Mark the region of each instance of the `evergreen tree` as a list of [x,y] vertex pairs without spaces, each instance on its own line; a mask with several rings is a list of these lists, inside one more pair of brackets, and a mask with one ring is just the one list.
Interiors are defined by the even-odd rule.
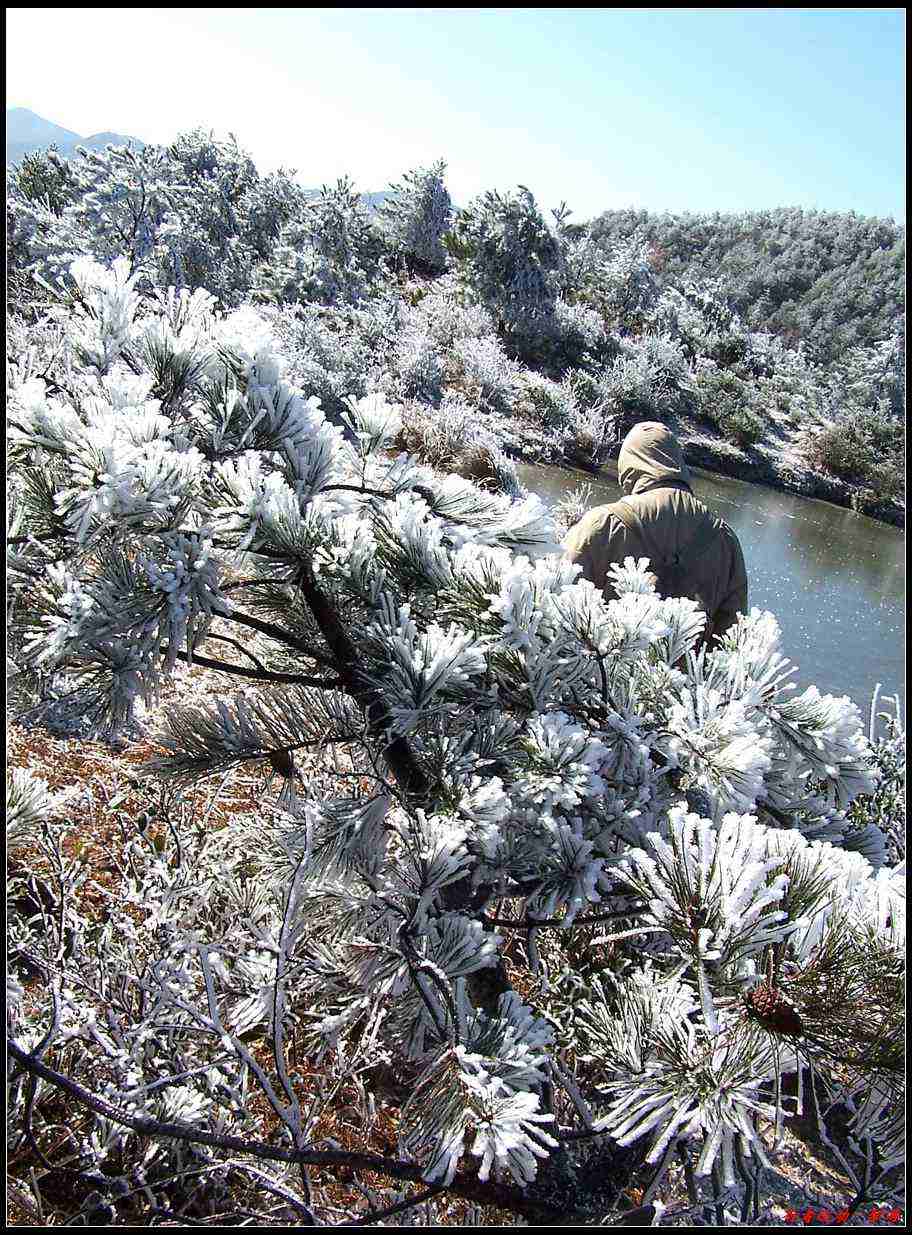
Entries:
[[530,343],[530,336],[546,333],[554,314],[563,276],[564,248],[558,235],[548,228],[529,189],[519,185],[516,193],[504,195],[496,192],[485,193],[458,214],[454,226],[444,242],[458,262],[461,275],[483,305],[491,311],[505,336],[516,341],[520,351]]
[[396,252],[402,255],[408,264],[420,273],[431,275],[442,273],[446,269],[447,255],[442,239],[450,224],[452,212],[451,200],[443,179],[446,168],[445,162],[440,160],[427,169],[422,168],[406,173],[402,184],[393,186],[391,196],[385,199],[381,207],[381,218]]

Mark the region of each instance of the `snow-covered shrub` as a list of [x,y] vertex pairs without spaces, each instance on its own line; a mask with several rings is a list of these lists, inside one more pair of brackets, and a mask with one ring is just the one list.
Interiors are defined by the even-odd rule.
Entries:
[[157,233],[156,262],[160,286],[204,287],[215,294],[225,306],[237,303],[250,288],[256,251],[243,238],[242,204],[259,180],[254,163],[233,138],[221,142],[212,134],[199,129],[180,135],[168,150],[175,180],[183,189],[177,191],[175,206],[166,212]]
[[289,376],[306,395],[319,398],[323,407],[334,414],[342,413],[351,398],[359,398],[366,394],[370,377],[377,364],[376,349],[364,338],[348,313],[325,309],[316,305],[304,305],[292,311],[284,310],[278,319],[277,332],[284,342],[284,349],[288,358]]
[[645,316],[645,324],[651,332],[669,335],[679,342],[689,360],[708,359],[724,368],[735,366],[740,362],[749,363],[755,376],[770,371],[762,340],[755,353],[751,347],[751,335],[741,323],[737,313],[730,309],[717,283],[707,282],[702,284],[684,283],[679,287],[664,287]]
[[514,465],[501,448],[495,434],[481,423],[478,407],[452,392],[447,392],[436,409],[420,403],[405,403],[396,443],[420,461],[444,472],[453,472],[515,496],[523,493]]
[[603,411],[608,411],[610,406],[610,399],[602,383],[599,370],[591,371],[587,369],[580,368],[570,370],[564,379],[572,392],[574,400],[579,407],[587,409],[593,409],[597,408]]
[[20,190],[14,175],[8,188],[8,217],[13,224],[10,247],[18,268],[32,271],[54,285],[66,274],[74,258],[87,253],[106,266],[121,257],[127,260],[132,273],[141,268],[151,273],[158,230],[168,212],[178,209],[174,167],[165,149],[150,146],[138,153],[125,147],[109,147],[103,152],[78,149],[76,159],[69,160],[67,200],[59,214],[43,201],[32,201]]
[[139,305],[139,298],[136,292],[137,275],[131,275],[128,259],[118,258],[109,271],[89,257],[74,261],[70,268],[70,278],[75,286],[74,300],[70,310],[78,323],[78,330],[70,331],[77,359],[105,375],[127,345]]
[[447,361],[455,378],[470,397],[486,409],[494,411],[509,411],[515,396],[521,370],[519,364],[508,357],[501,343],[494,336],[461,338],[455,343]]
[[383,202],[380,209],[381,222],[395,253],[402,255],[409,264],[423,273],[431,275],[440,273],[446,268],[447,256],[442,239],[450,223],[452,208],[450,197],[444,183],[446,164],[441,160],[427,168],[420,168],[405,174],[402,184],[393,186],[391,193]]
[[398,439],[399,446],[433,468],[448,471],[453,469],[460,454],[474,441],[478,431],[478,408],[448,392],[439,408],[433,410],[425,406],[406,405]]
[[603,459],[615,436],[615,421],[602,405],[581,403],[577,396],[577,384],[568,376],[558,383],[529,369],[520,376],[512,406],[512,415],[540,432],[542,453],[550,452],[553,457],[574,457],[590,463],[597,463]]
[[493,317],[482,305],[466,303],[464,296],[460,296],[456,276],[445,276],[434,281],[415,310],[415,319],[431,336],[439,350],[445,353],[451,350],[456,342],[465,339],[478,339],[493,336],[495,330]]
[[603,320],[598,312],[582,304],[569,302],[560,298],[555,304],[554,325],[556,341],[568,363],[580,363],[587,357],[600,355],[609,344]]
[[765,427],[763,419],[748,407],[742,406],[733,409],[720,419],[720,427],[727,438],[738,446],[744,448],[749,447],[762,439]]
[[572,489],[566,492],[560,501],[554,505],[553,511],[559,533],[563,539],[568,531],[596,504],[593,493],[592,482],[581,482]]
[[[804,377],[805,399],[796,408],[800,413],[809,402],[824,423],[804,425],[803,437],[809,463],[846,481],[865,486],[858,496],[862,505],[867,498],[903,502],[905,490],[905,441],[902,415],[904,367],[901,340],[897,336],[871,347],[857,347],[834,364],[824,380],[813,371]],[[798,384],[791,373],[792,384]]]
[[644,237],[635,234],[609,249],[587,233],[569,243],[566,255],[566,277],[567,295],[572,301],[588,305],[597,311],[608,328],[624,332],[637,331],[646,323],[660,298],[660,287],[650,259],[650,248]]
[[885,400],[881,400],[874,408],[860,408],[849,401],[835,411],[829,423],[808,425],[801,434],[807,459],[811,466],[829,473],[844,481],[865,486],[857,495],[863,502],[867,490],[872,496],[897,502],[903,502],[905,492],[904,457],[905,436],[903,422],[892,417]]
[[67,159],[61,157],[55,143],[46,150],[35,151],[25,155],[20,163],[10,169],[9,185],[28,200],[45,204],[58,216],[62,213],[63,208],[78,195],[78,182]]
[[256,261],[269,255],[282,225],[301,207],[301,192],[285,172],[261,181],[249,156],[233,140],[221,141],[199,129],[180,135],[170,147],[146,146],[142,151],[110,146],[102,152],[79,149],[75,159],[63,160],[51,152],[47,157],[59,188],[52,197],[35,196],[34,178],[27,167],[12,175],[8,195],[8,220],[11,226],[10,252],[15,269],[29,271],[54,284],[65,274],[74,258],[87,253],[106,267],[119,258],[127,259],[131,274],[140,273],[142,287],[206,288],[226,306],[236,305],[253,284]]
[[360,194],[348,178],[342,178],[332,187],[323,186],[320,196],[306,202],[282,231],[268,268],[260,274],[266,287],[277,300],[294,302],[316,302],[326,305],[356,304],[369,298],[384,270],[382,236]]
[[885,403],[893,417],[902,417],[904,412],[905,362],[904,336],[897,333],[883,340],[850,349],[831,366],[829,373],[831,383],[842,399],[846,399],[860,407],[874,408]]
[[573,421],[578,411],[572,388],[566,382],[558,383],[532,371],[526,371],[518,383],[514,403],[514,414],[531,420],[548,428],[567,428]]
[[597,465],[604,461],[619,441],[619,417],[607,413],[600,406],[578,406],[572,419],[565,448],[566,452],[591,463]]
[[696,381],[698,406],[700,415],[720,429],[725,436],[740,446],[750,445],[762,435],[763,421],[758,413],[758,401],[754,387],[727,370],[718,368],[713,361],[698,364]]
[[294,179],[294,173],[289,170],[281,169],[274,173],[259,177],[247,189],[245,193],[241,235],[244,242],[260,260],[270,258],[283,228],[292,219],[299,217],[306,203],[305,195]]
[[521,186],[514,194],[485,193],[459,213],[446,241],[449,250],[459,264],[460,274],[480,302],[492,312],[500,329],[509,341],[514,336],[524,344],[534,339],[539,326],[547,330],[560,291],[564,259],[561,241],[546,224],[529,190]]
[[879,783],[873,795],[856,797],[847,813],[846,845],[863,853],[877,866],[887,861],[893,865],[906,859],[906,736],[902,723],[898,696],[885,700],[890,710],[877,712],[881,689],[878,685],[872,698],[870,713],[869,731],[872,753],[879,771]]
[[514,327],[508,341],[511,353],[522,358],[524,362],[551,376],[562,377],[572,369],[580,366],[593,367],[604,362],[615,354],[617,344],[606,332],[601,315],[595,310],[581,303],[573,303],[558,298],[550,315],[529,325]]
[[441,400],[444,369],[444,360],[438,351],[432,338],[426,330],[406,330],[399,338],[396,349],[395,368],[401,379],[403,396],[413,398],[436,405]]
[[596,373],[599,395],[606,409],[620,420],[621,436],[635,419],[662,418],[690,407],[696,392],[696,378],[679,343],[670,336],[645,334],[636,339],[621,339],[619,353],[612,363]]
[[204,231],[194,231],[177,212],[169,211],[164,216],[157,230],[156,264],[156,284],[161,287],[205,288],[217,296],[223,306],[238,305],[253,286],[252,251],[236,235],[224,235],[215,240]]

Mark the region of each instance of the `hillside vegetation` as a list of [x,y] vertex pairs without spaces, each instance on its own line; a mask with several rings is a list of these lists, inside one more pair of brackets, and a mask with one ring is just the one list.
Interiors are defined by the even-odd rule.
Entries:
[[310,199],[287,173],[261,178],[243,150],[192,132],[167,149],[31,158],[12,180],[9,202],[7,605],[11,768],[6,781],[8,1158],[15,1212],[34,1225],[183,1225],[770,1224],[782,1217],[782,1133],[804,1123],[837,1165],[825,1196],[841,1224],[883,1207],[900,1219],[904,1158],[904,741],[898,701],[865,724],[855,703],[810,686],[798,692],[774,614],[754,609],[698,653],[707,616],[692,598],[658,596],[645,558],[611,567],[612,601],[562,554],[563,516],[519,484],[514,457],[602,459],[637,417],[668,416],[687,433],[756,435],[811,448],[823,432],[871,434],[891,410],[891,341],[859,349],[838,387],[798,349],[747,327],[712,291],[660,285],[648,245],[635,238],[609,248],[569,231],[563,209],[547,224],[528,190],[486,194],[454,213],[440,164],[408,173],[373,213],[347,180]]
[[770,331],[793,343],[800,341],[811,359],[827,366],[839,361],[851,347],[872,344],[905,331],[905,228],[888,219],[864,217],[855,214],[784,208],[728,215],[655,213],[642,210],[608,211],[592,222],[592,233],[609,247],[636,234],[645,237],[654,249],[656,266],[668,281],[710,280],[751,329]]
[[[658,417],[679,429],[693,463],[835,501],[896,523],[904,519],[903,436],[904,348],[900,316],[902,245],[894,226],[877,221],[776,211],[746,220],[702,220],[661,230],[651,216],[604,215],[590,229],[571,225],[565,208],[548,223],[529,193],[484,194],[460,212],[452,209],[440,164],[367,203],[347,180],[314,196],[285,172],[261,177],[243,151],[198,132],[182,136],[171,148],[87,153],[72,161],[51,152],[27,157],[11,178],[8,196],[8,252],[14,317],[32,320],[75,256],[89,254],[106,263],[123,252],[144,288],[204,288],[226,309],[248,301],[268,307],[293,345],[297,377],[336,413],[346,396],[375,388],[408,401],[404,430],[411,448],[478,462],[486,450],[525,458],[596,463],[616,452],[623,433],[638,419]],[[757,261],[758,244],[776,256]]]

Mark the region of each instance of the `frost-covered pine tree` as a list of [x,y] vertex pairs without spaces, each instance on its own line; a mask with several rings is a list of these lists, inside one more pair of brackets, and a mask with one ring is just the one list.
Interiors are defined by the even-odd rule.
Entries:
[[445,244],[458,263],[462,277],[482,304],[492,312],[499,327],[520,351],[531,345],[532,337],[548,332],[562,283],[565,247],[560,236],[546,224],[531,192],[520,185],[514,194],[487,192],[458,213],[452,230],[446,237]]
[[[609,602],[561,556],[552,515],[536,496],[496,494],[391,451],[401,412],[377,392],[349,401],[346,435],[286,379],[287,362],[266,319],[248,306],[224,316],[205,292],[174,291],[141,301],[128,266],[81,262],[64,320],[71,370],[57,383],[11,374],[11,598],[23,665],[58,675],[97,724],[126,733],[186,664],[211,670],[222,689],[168,709],[153,770],[172,794],[245,765],[272,766],[283,780],[280,800],[217,831],[192,826],[174,804],[169,833],[152,845],[140,825],[111,848],[115,878],[101,919],[80,910],[79,815],[20,778],[11,785],[14,838],[39,846],[56,876],[48,897],[14,902],[8,984],[10,1092],[14,1144],[34,1125],[36,1093],[59,1087],[92,1122],[72,1143],[73,1162],[110,1216],[130,1196],[206,1189],[221,1213],[237,1185],[283,1206],[277,1221],[326,1222],[333,1202],[324,1189],[340,1171],[371,1171],[391,1184],[370,1193],[374,1210],[402,1206],[405,1180],[538,1220],[600,1221],[617,1208],[624,1148],[633,1146],[655,1189],[677,1150],[727,1214],[741,1187],[747,1214],[770,1143],[789,1104],[780,1077],[809,1063],[815,1087],[848,1106],[860,1196],[886,1187],[901,1156],[904,868],[878,867],[877,847],[845,848],[847,808],[876,785],[870,747],[854,704],[810,689],[794,694],[774,616],[752,611],[713,650],[693,653],[704,619],[692,601],[657,597],[644,559],[611,571],[618,598]],[[345,1149],[320,1130],[333,1085],[349,1087],[359,1143]],[[589,1144],[607,1145],[601,1192],[575,1184]],[[308,783],[296,775],[296,755],[324,751],[325,771]],[[397,1142],[372,1152],[381,1104]]]
[[319,195],[308,200],[281,232],[272,261],[268,283],[277,299],[290,301],[314,301],[327,305],[354,304],[367,297],[377,278],[385,272],[383,236],[351,179],[343,176],[332,188],[324,185]]
[[148,146],[141,150],[110,146],[101,152],[78,148],[76,158],[64,159],[54,150],[26,161],[11,173],[7,195],[9,269],[56,285],[76,257],[90,255],[106,264],[125,257],[144,288],[206,288],[225,306],[235,306],[251,286],[258,262],[270,256],[282,228],[303,211],[304,193],[286,171],[260,178],[252,161],[233,138],[223,141],[201,129],[181,134],[170,147]]
[[381,221],[395,249],[412,269],[429,276],[442,273],[446,269],[447,255],[442,238],[449,226],[452,213],[452,203],[444,182],[446,163],[440,160],[426,168],[419,168],[405,174],[402,183],[393,186],[389,197],[385,199],[380,208]]

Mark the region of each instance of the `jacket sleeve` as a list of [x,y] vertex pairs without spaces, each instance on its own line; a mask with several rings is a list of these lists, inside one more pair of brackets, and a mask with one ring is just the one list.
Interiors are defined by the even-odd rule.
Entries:
[[594,538],[591,526],[591,519],[585,515],[567,534],[563,542],[563,546],[566,556],[571,562],[580,566],[582,570],[581,576],[597,586],[603,581],[598,578],[596,556],[594,549]]
[[614,589],[606,583],[606,572],[610,563],[623,561],[623,538],[625,529],[618,519],[609,516],[603,510],[589,511],[572,529],[562,542],[568,560],[582,567],[582,578],[587,579],[604,592],[606,599],[615,599]]
[[739,614],[748,614],[748,585],[745,564],[740,544],[736,535],[729,531],[730,544],[732,549],[732,559],[728,585],[714,617],[713,634],[720,639],[735,622]]

